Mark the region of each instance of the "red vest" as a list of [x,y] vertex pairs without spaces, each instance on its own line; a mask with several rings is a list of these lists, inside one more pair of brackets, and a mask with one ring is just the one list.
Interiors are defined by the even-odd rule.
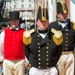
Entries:
[[10,30],[10,28],[6,28],[8,29],[5,29],[5,33],[4,42],[4,59],[13,60],[19,60],[24,59],[25,54],[24,53],[24,49],[23,36],[23,32],[26,30],[21,29],[14,31],[15,30]]

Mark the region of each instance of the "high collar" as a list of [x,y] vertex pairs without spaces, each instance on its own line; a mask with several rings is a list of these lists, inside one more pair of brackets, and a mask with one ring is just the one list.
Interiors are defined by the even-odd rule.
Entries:
[[38,33],[42,33],[43,34],[48,32],[48,29],[44,30],[45,31],[38,29]]
[[[70,19],[67,20],[67,25],[68,29],[71,29]],[[59,29],[62,29],[62,27],[59,22],[59,21],[58,19],[57,24],[59,27]]]
[[68,21],[68,19],[64,21],[59,20],[60,23],[67,23]]

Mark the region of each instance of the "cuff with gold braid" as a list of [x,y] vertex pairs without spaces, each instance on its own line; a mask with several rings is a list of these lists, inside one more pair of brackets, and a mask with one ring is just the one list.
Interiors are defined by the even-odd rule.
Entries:
[[62,44],[63,40],[63,35],[61,31],[60,30],[56,30],[53,28],[52,27],[51,32],[54,33],[53,37],[53,41],[54,41],[56,45],[58,45]]

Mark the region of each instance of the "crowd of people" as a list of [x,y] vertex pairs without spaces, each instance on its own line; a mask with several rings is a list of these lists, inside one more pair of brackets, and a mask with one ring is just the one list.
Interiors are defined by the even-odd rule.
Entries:
[[2,26],[2,31],[0,35],[0,52],[1,60],[3,60],[1,64],[2,64],[1,67],[3,67],[3,75],[74,75],[74,53],[73,55],[75,44],[75,24],[70,21],[70,19],[68,19],[68,10],[66,4],[67,3],[57,2],[56,11],[57,9],[56,14],[57,20],[51,23],[49,23],[49,16],[48,9],[44,7],[40,6],[39,6],[37,14],[36,25],[36,30],[34,26],[34,25],[29,29],[31,30],[26,30],[26,26],[23,22],[20,26],[21,21],[20,18],[20,12],[18,11],[13,11],[9,12],[9,14],[10,18],[8,19],[9,25],[9,27],[7,27],[4,23]]

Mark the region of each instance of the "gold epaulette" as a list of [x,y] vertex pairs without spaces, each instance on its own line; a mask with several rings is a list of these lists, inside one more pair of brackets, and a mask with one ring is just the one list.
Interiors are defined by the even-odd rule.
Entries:
[[75,31],[75,22],[73,21],[70,22],[73,23],[73,27],[72,27]]
[[53,36],[53,41],[54,41],[56,45],[58,45],[62,44],[63,40],[63,36],[62,35],[59,39]]
[[31,43],[31,35],[35,30],[33,28],[32,30],[26,31],[23,33],[23,41],[25,45],[27,45]]
[[61,31],[60,30],[56,30],[53,28],[52,27],[51,32],[54,33],[53,37],[53,41],[54,41],[56,45],[58,45],[62,44],[63,40],[63,35]]

